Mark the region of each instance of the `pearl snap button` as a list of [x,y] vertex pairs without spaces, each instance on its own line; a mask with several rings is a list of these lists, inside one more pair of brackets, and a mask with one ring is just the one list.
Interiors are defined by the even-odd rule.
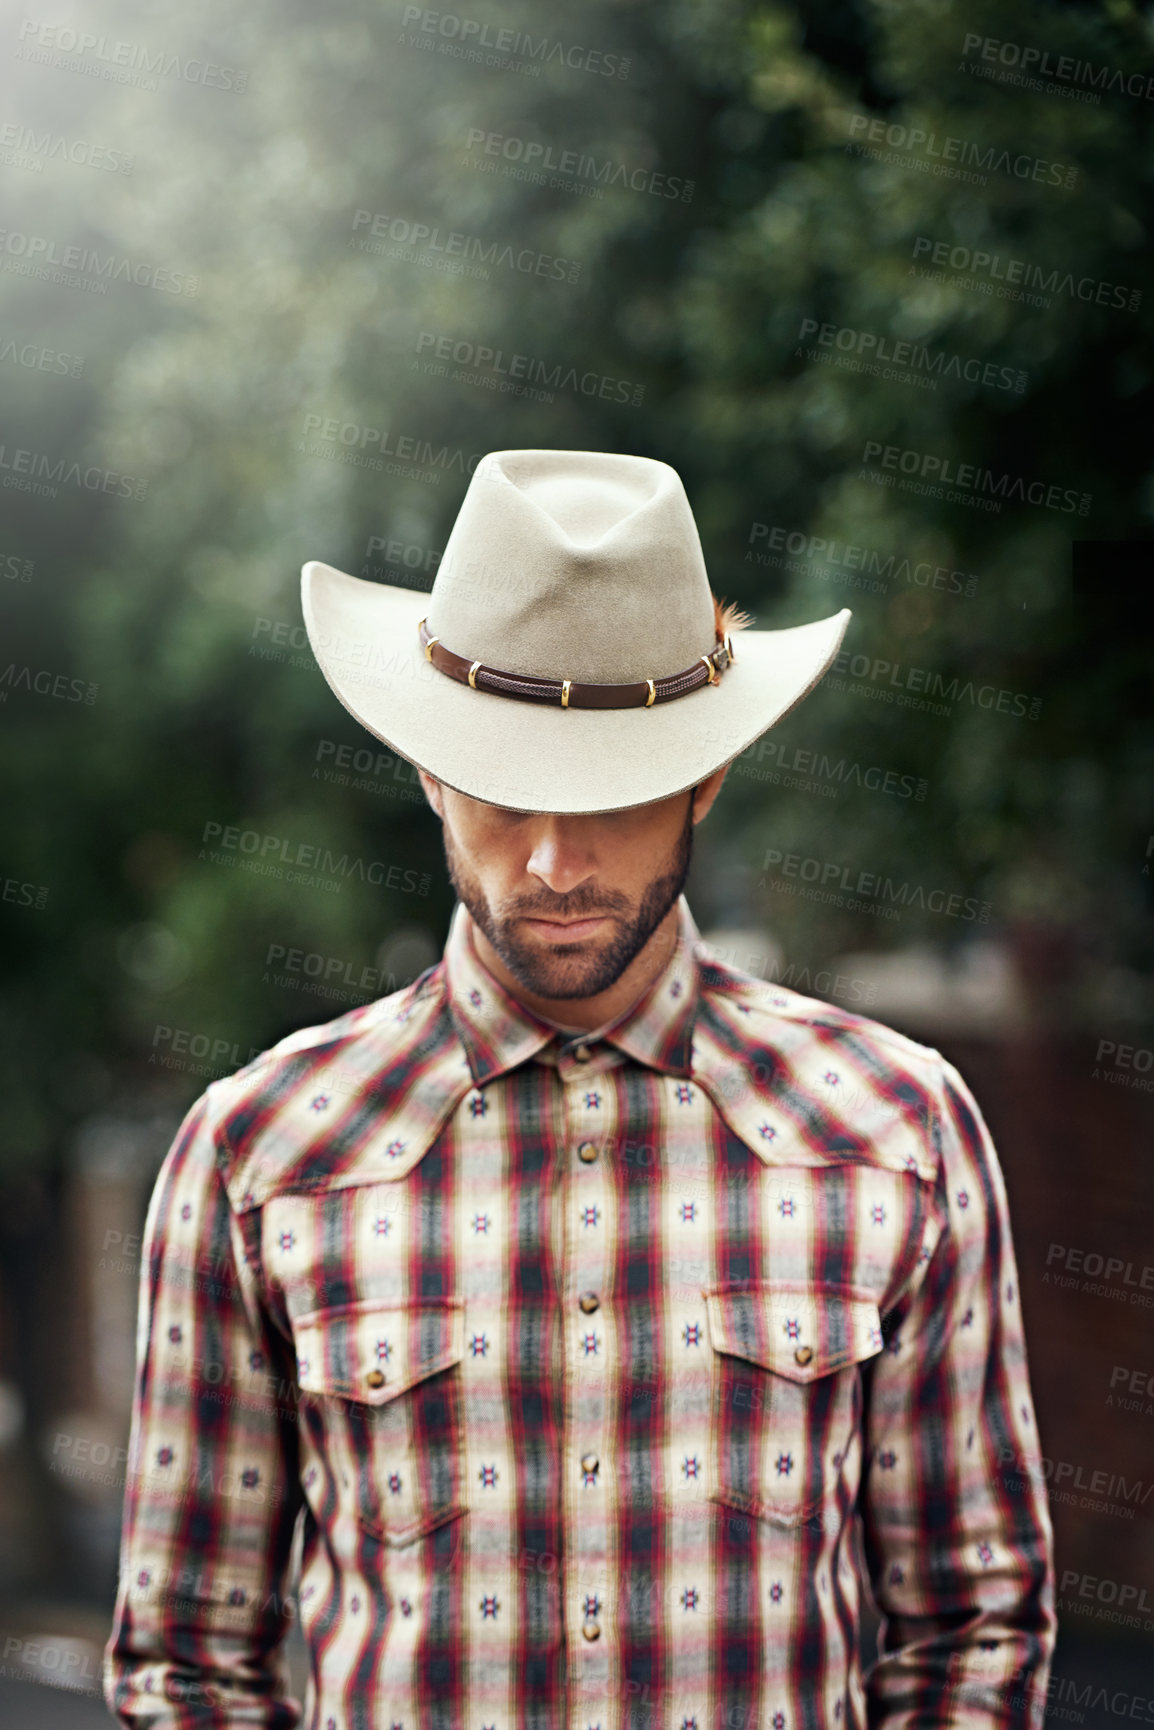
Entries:
[[385,1384],[386,1378],[383,1372],[379,1369],[373,1369],[367,1373],[365,1380],[368,1386],[375,1389],[381,1387]]
[[804,1366],[809,1364],[813,1357],[813,1348],[807,1345],[797,1346],[794,1354],[795,1360],[799,1365]]

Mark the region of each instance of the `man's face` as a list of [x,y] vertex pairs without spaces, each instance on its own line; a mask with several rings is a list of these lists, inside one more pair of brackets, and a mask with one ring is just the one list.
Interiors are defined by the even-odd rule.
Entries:
[[689,791],[640,807],[596,815],[521,814],[483,803],[432,781],[422,773],[422,783],[441,816],[448,869],[456,893],[517,982],[542,998],[562,1000],[592,997],[610,988],[644,946],[683,891],[689,869],[695,815],[705,814]]

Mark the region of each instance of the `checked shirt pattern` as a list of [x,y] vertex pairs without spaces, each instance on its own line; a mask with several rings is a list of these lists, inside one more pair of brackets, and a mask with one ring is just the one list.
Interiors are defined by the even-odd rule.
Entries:
[[[856,1014],[740,974],[706,957],[683,899],[676,948],[644,997],[613,1025],[579,1037],[538,1019],[503,991],[479,961],[467,912],[458,906],[442,962],[405,991],[293,1035],[201,1096],[186,1115],[157,1179],[144,1237],[137,1374],[119,1592],[104,1674],[108,1702],[127,1727],[288,1727],[303,1721],[276,1659],[291,1618],[298,1613],[312,1668],[302,1717],[309,1730],[663,1730],[667,1726],[1008,1726],[1028,1723],[1027,1699],[1044,1704],[1054,1633],[1052,1558],[1004,1185],[995,1150],[966,1082],[940,1054]],[[863,1575],[885,1616],[881,1652],[863,1676],[857,1650]],[[1007,1480],[997,1464],[1004,1448],[1031,1468]],[[292,1603],[294,1532],[301,1574]]]

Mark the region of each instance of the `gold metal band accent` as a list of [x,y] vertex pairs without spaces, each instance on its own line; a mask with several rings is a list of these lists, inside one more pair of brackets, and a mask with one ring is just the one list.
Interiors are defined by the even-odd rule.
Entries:
[[715,685],[719,683],[719,679],[713,662],[708,655],[701,655],[700,659],[706,667],[709,677],[709,682]]
[[648,678],[646,682],[649,692],[645,705],[646,707],[650,706],[654,703],[656,693],[655,688],[655,684],[652,678]]
[[561,704],[562,708],[568,708],[569,704],[569,696],[571,685],[571,681],[566,679],[562,681]]
[[476,689],[476,685],[475,681],[477,670],[482,664],[479,660],[472,662],[468,676],[468,681],[470,688]]
[[724,643],[730,663],[732,663],[735,659],[732,642],[732,636],[727,633],[724,638]]

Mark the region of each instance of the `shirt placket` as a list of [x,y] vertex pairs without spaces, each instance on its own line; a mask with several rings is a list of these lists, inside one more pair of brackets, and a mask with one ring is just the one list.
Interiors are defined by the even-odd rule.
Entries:
[[613,1694],[612,1679],[616,1669],[612,1599],[615,1571],[612,1545],[614,1477],[609,1451],[611,1385],[616,1346],[610,1289],[615,1202],[611,1151],[616,1121],[616,1095],[611,1072],[618,1059],[606,1047],[580,1043],[563,1047],[557,1069],[563,1092],[565,1134],[564,1229],[562,1270],[564,1409],[564,1571],[563,1600],[568,1652],[569,1730],[612,1730],[617,1717],[605,1715]]

